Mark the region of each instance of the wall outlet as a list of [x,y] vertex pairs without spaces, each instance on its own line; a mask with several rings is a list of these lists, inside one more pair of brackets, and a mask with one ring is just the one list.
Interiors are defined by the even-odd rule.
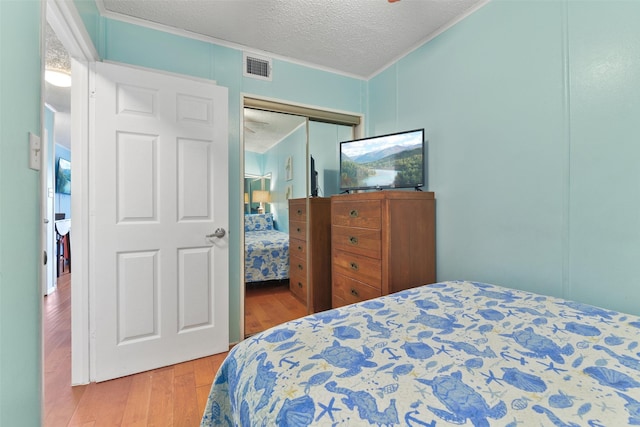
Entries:
[[29,132],[29,168],[35,170],[39,171],[41,168],[41,141],[40,137]]

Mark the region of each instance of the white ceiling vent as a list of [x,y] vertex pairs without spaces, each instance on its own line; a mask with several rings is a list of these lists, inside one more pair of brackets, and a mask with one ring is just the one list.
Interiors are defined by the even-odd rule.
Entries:
[[243,59],[244,64],[243,69],[243,75],[247,77],[251,77],[259,79],[271,81],[271,77],[272,65],[271,59],[245,53],[244,52]]

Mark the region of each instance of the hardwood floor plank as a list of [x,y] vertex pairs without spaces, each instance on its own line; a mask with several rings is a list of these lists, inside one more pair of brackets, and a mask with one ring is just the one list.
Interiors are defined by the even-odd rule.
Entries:
[[215,373],[213,363],[210,357],[198,359],[193,361],[193,372],[195,377],[195,381],[196,387],[212,383]]
[[173,388],[174,376],[173,368],[169,367],[159,369],[152,371],[151,381],[152,381],[148,421],[148,426],[173,426],[173,404],[174,392]]
[[173,408],[174,418],[174,425],[177,427],[194,427],[199,426],[203,413],[198,411],[198,401],[196,391],[195,375],[192,372],[187,374],[174,377],[174,404]]
[[211,385],[205,386],[204,385],[196,388],[197,399],[198,403],[198,413],[203,414],[205,409],[209,394],[211,389]]
[[180,376],[184,375],[191,374],[193,373],[194,365],[194,361],[189,361],[181,363],[174,365],[173,366],[174,372],[174,376]]
[[126,403],[122,420],[122,425],[136,427],[138,426],[143,427],[147,425],[148,414],[149,410],[149,404],[151,393],[151,380],[152,374],[135,375],[132,380],[131,387],[129,393],[129,397]]
[[[45,388],[44,419],[48,419],[49,413],[55,410],[55,412],[62,413],[62,417],[67,423],[75,411],[77,404],[81,398],[86,386],[69,387],[70,379],[68,373],[63,369],[44,373],[48,380]],[[68,356],[66,361],[62,361],[61,365],[65,363],[70,364],[70,359]]]
[[77,425],[93,421],[96,426],[117,426],[122,425],[122,419],[132,382],[132,377],[125,377],[99,383],[92,383],[88,385],[71,420],[70,425]]

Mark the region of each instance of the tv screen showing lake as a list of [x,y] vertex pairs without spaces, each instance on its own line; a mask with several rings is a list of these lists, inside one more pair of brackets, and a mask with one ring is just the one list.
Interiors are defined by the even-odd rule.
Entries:
[[424,171],[423,155],[424,151],[424,130],[417,130],[356,140],[342,142],[340,146],[340,185],[342,189],[390,188],[417,187],[423,185]]
[[370,176],[364,179],[363,182],[364,185],[370,187],[387,186],[391,186],[394,182],[396,176],[398,172],[394,170],[389,170],[375,169],[375,175]]

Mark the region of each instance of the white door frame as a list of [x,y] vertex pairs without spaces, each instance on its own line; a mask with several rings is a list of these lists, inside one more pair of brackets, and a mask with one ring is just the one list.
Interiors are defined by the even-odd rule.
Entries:
[[71,332],[72,338],[71,351],[72,355],[71,380],[72,385],[86,384],[90,382],[89,361],[89,277],[88,273],[89,223],[88,173],[89,103],[89,63],[96,61],[99,57],[74,5],[64,0],[46,0],[46,18],[72,59],[71,122],[71,150],[73,154],[71,160],[74,177],[72,184],[71,216],[74,220],[73,238],[71,242],[74,259],[74,271],[71,281]]
[[[56,275],[57,268],[54,269],[54,262],[57,262],[57,245],[54,245],[55,238],[54,237],[55,232],[53,188],[55,184],[53,173],[55,170],[55,165],[49,162],[50,157],[55,149],[55,144],[49,140],[49,132],[45,127],[42,132],[41,143],[41,197],[42,221],[41,225],[43,229],[42,245],[46,262],[41,265],[41,273],[42,293],[45,297],[55,291],[57,286]],[[44,107],[42,112],[44,115]]]

